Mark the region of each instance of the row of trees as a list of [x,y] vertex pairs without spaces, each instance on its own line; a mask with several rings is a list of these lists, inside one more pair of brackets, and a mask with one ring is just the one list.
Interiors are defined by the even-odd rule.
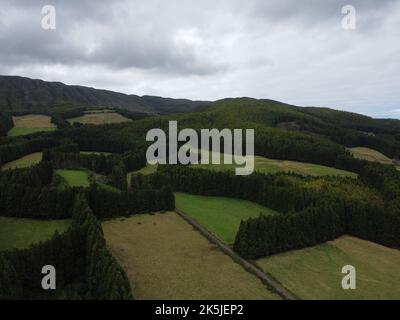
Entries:
[[11,114],[3,112],[0,112],[0,136],[7,136],[8,132],[14,125],[13,120]]
[[40,163],[30,168],[22,168],[10,170],[0,171],[0,185],[15,184],[20,184],[30,186],[28,187],[40,188],[44,187],[48,185],[52,182],[53,174],[53,170],[52,166],[50,162],[40,162]]
[[[101,225],[92,212],[87,202],[85,192],[80,192],[75,197],[72,211],[73,211],[72,225],[68,231],[61,235],[56,233],[51,240],[33,246],[29,249],[0,253],[0,299],[99,299],[103,300],[116,299],[132,299],[130,284],[125,273],[112,255],[107,249]],[[57,290],[44,291],[41,286],[42,275],[41,270],[44,265],[52,265],[56,268]]]
[[41,152],[44,148],[51,148],[60,145],[60,140],[53,138],[42,138],[38,138],[30,139],[22,139],[12,143],[4,144],[0,145],[0,166],[1,166],[8,162],[13,161],[31,153],[37,152]]

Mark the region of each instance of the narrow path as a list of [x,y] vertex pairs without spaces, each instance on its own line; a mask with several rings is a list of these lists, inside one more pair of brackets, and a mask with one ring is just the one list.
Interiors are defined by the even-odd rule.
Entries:
[[190,224],[196,229],[211,242],[216,244],[223,252],[231,257],[234,261],[238,263],[247,271],[253,274],[259,278],[263,283],[270,287],[278,294],[284,299],[291,300],[298,300],[300,299],[283,286],[272,277],[264,272],[254,264],[244,259],[235,252],[226,244],[217,237],[211,233],[194,219],[187,214],[181,210],[176,208],[175,212]]

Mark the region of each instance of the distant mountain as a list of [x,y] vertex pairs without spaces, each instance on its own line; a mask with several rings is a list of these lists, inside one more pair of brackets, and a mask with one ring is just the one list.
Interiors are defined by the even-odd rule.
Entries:
[[167,114],[181,112],[191,112],[205,107],[211,103],[204,101],[193,101],[186,99],[177,99],[148,96],[127,95],[127,94],[81,86],[71,85],[66,85],[60,82],[52,82],[16,76],[0,76],[0,111],[37,111],[69,106],[73,107],[90,106],[95,106],[121,108],[138,112]]

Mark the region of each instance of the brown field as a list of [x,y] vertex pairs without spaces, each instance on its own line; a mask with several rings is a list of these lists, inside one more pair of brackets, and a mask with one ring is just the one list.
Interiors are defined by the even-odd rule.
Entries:
[[84,124],[90,124],[99,125],[116,123],[127,122],[131,121],[131,120],[117,113],[113,112],[107,112],[99,113],[101,112],[97,112],[95,113],[89,113],[79,117],[67,119],[72,125],[75,121],[76,122]]
[[45,115],[29,114],[30,115],[18,116],[13,116],[14,127],[8,132],[8,136],[18,136],[25,135],[37,132],[50,131],[56,130],[56,126],[51,122],[51,118]]
[[353,155],[356,158],[374,162],[377,162],[385,164],[393,164],[393,160],[389,158],[383,154],[376,150],[368,148],[362,147],[356,147],[354,148],[349,148],[349,150]]
[[55,124],[51,123],[51,118],[48,116],[44,115],[30,114],[31,115],[17,116],[13,116],[14,125],[15,127],[24,128],[55,128]]
[[103,222],[103,228],[108,247],[126,271],[131,283],[135,299],[279,299],[279,297],[267,289],[258,278],[247,272],[239,265],[213,245],[174,212],[140,215],[124,219],[117,219]]

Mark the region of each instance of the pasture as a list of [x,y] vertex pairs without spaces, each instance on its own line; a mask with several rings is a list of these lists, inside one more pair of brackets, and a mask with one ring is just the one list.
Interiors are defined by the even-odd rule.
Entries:
[[56,174],[61,177],[63,181],[67,186],[72,187],[89,187],[90,185],[89,177],[89,173],[83,170],[76,170],[60,169],[55,171]]
[[383,154],[376,150],[364,147],[357,147],[353,148],[349,148],[349,150],[355,158],[374,162],[378,162],[384,164],[391,164],[393,163],[392,159],[389,158]]
[[70,220],[40,220],[17,218],[0,217],[0,251],[16,248],[22,249],[27,248],[32,244],[47,240],[52,237],[56,230],[60,233],[62,233],[68,229],[70,225]]
[[[333,241],[309,248],[287,252],[258,260],[257,265],[272,275],[286,287],[302,299],[400,299],[400,275],[399,271],[400,259],[400,251],[382,246],[371,242],[348,236],[344,236]],[[342,276],[341,271],[342,267],[349,264],[356,268],[356,290],[343,290],[341,286]]]
[[182,193],[175,193],[176,207],[192,217],[227,244],[233,244],[238,229],[242,220],[246,220],[252,217],[257,217],[261,214],[268,215],[278,214],[278,212],[255,203],[248,201],[238,199],[219,197],[200,196]]
[[87,124],[99,125],[117,123],[128,122],[132,121],[131,120],[115,112],[97,112],[93,113],[87,113],[82,116],[73,118],[67,119],[68,122],[72,124],[76,122],[76,123]]
[[[322,176],[326,176],[330,175],[356,178],[357,176],[355,173],[322,165],[288,160],[277,160],[259,156],[254,156],[254,171],[267,174],[274,174],[280,172],[291,172],[303,175]],[[212,151],[209,156],[210,162],[213,154],[220,158],[220,164],[192,164],[191,166],[195,168],[219,171],[233,171],[239,166],[235,164],[223,164],[223,154],[218,152]],[[199,151],[203,156],[205,155],[204,150]]]
[[20,116],[13,116],[14,126],[8,133],[9,136],[16,136],[25,135],[37,132],[50,131],[56,130],[56,126],[51,122],[51,118],[45,115],[31,114],[28,115]]
[[37,152],[35,153],[29,154],[23,157],[5,164],[0,168],[3,170],[19,168],[24,168],[32,166],[41,162],[42,158],[42,152]]
[[133,294],[136,299],[279,299],[279,297],[267,289],[258,278],[247,272],[239,265],[213,245],[174,212],[130,216],[130,218],[115,219],[103,222],[103,228],[108,247],[126,272],[131,283]]

